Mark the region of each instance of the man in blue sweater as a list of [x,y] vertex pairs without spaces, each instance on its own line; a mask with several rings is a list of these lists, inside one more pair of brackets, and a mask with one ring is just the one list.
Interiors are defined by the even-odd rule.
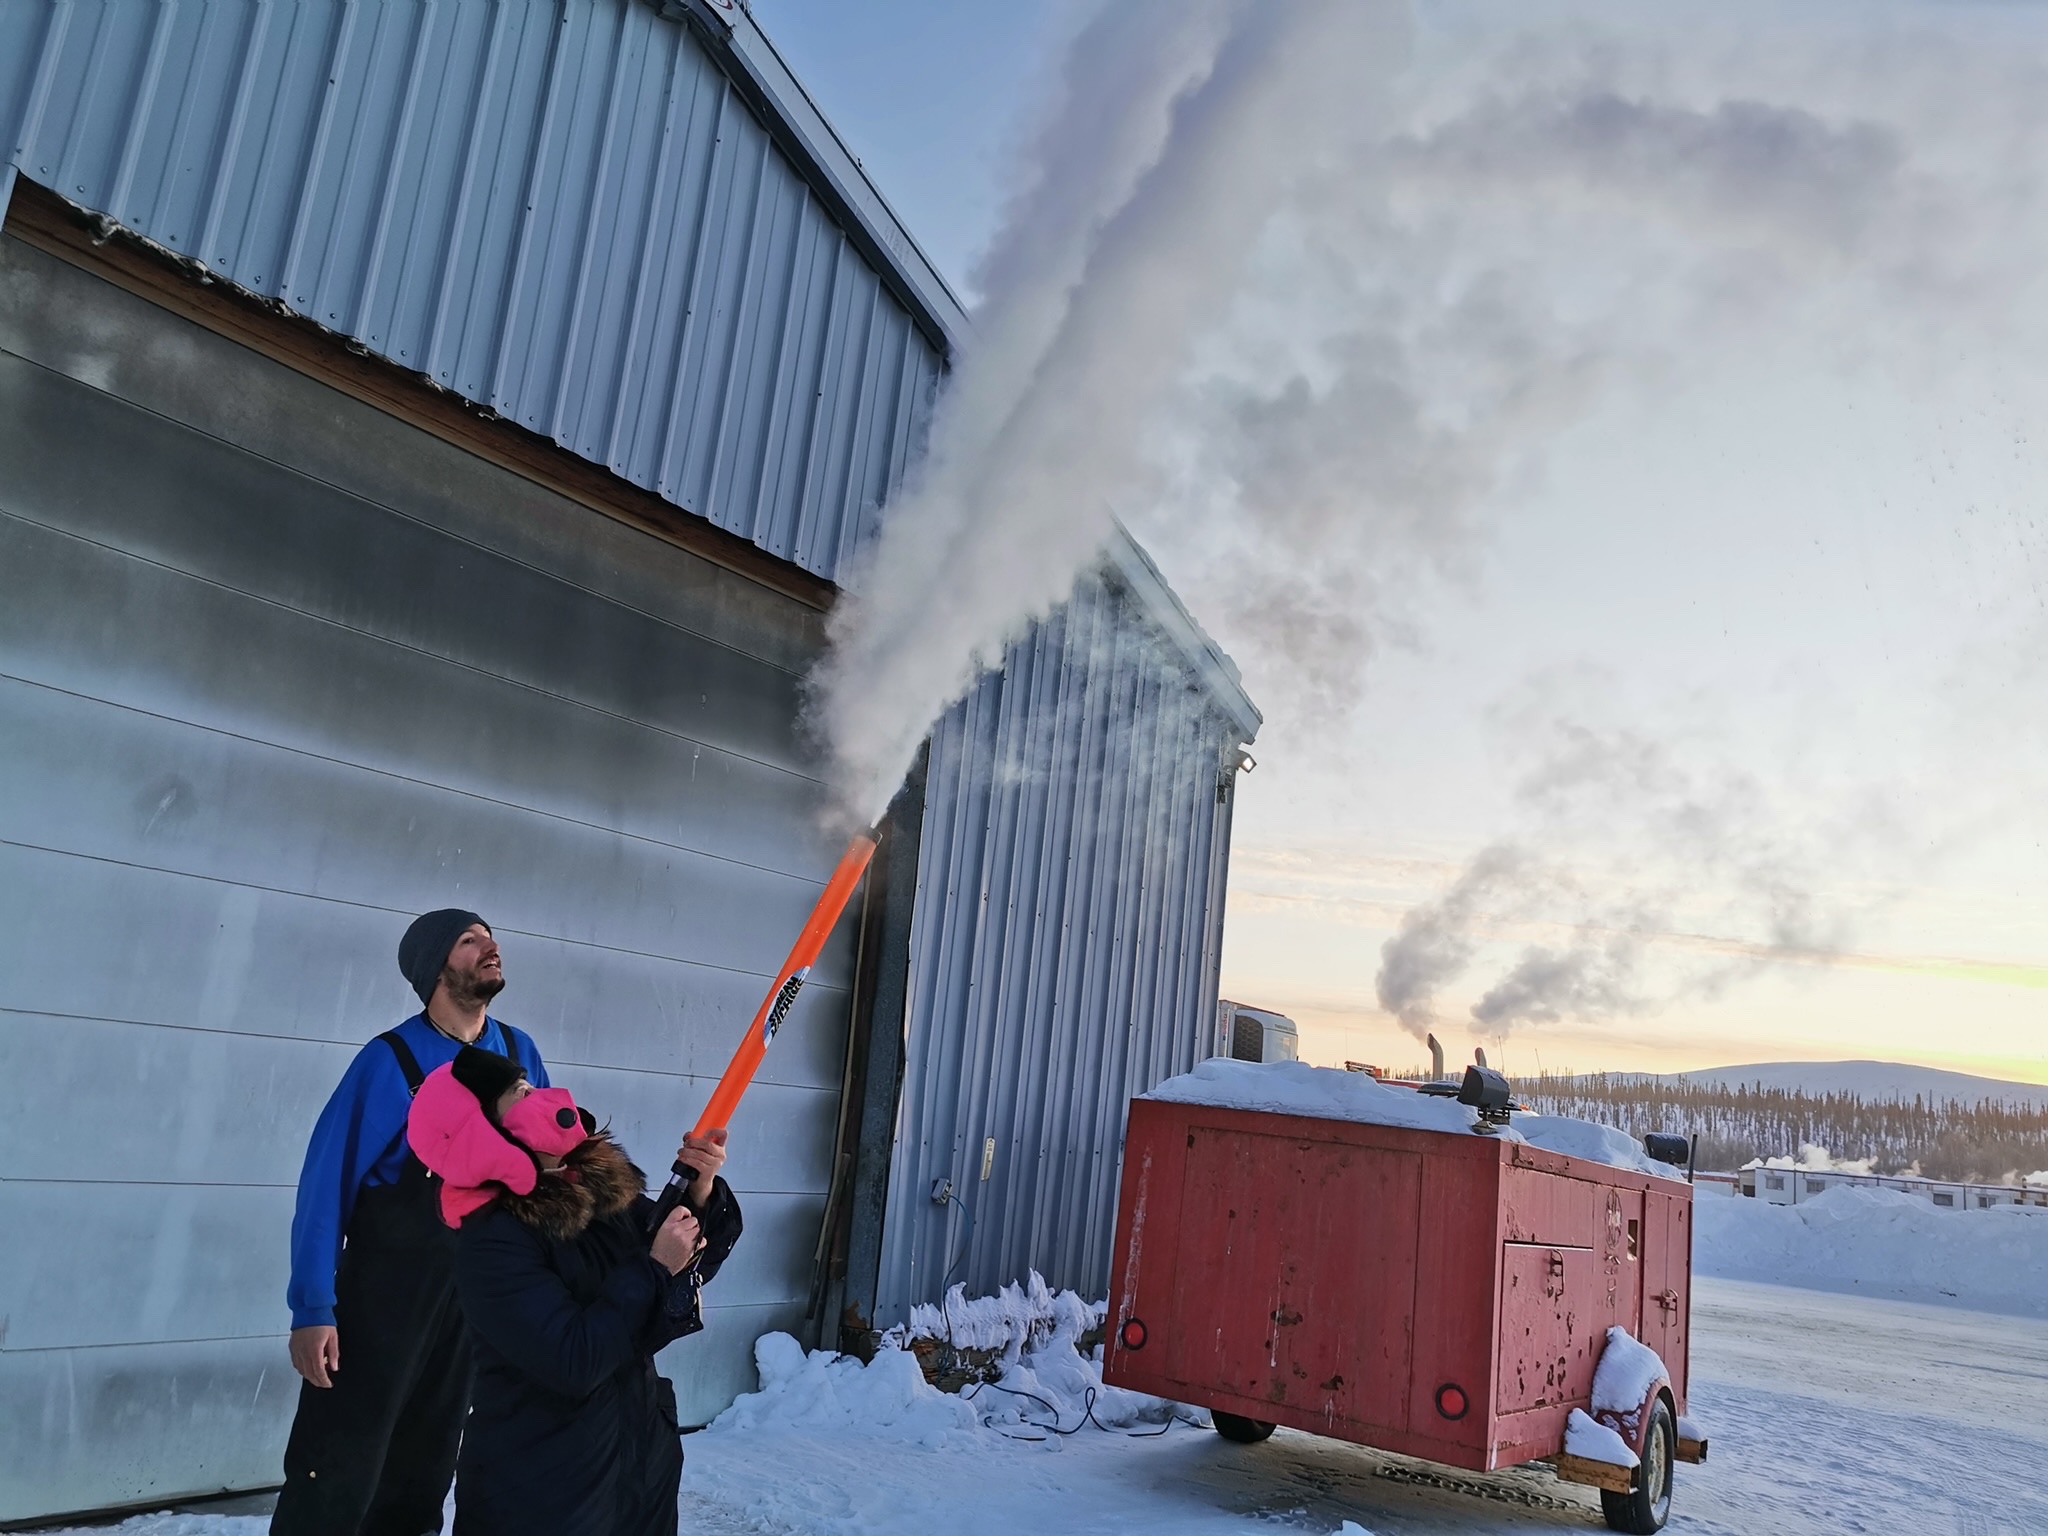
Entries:
[[399,966],[422,1000],[423,1010],[366,1045],[356,1056],[316,1122],[301,1175],[291,1237],[291,1361],[305,1382],[285,1455],[285,1482],[271,1525],[272,1536],[427,1536],[439,1530],[470,1395],[470,1348],[453,1286],[454,1233],[440,1218],[437,1181],[410,1151],[404,1135],[412,1094],[426,1075],[471,1044],[514,1059],[537,1088],[549,1085],[545,1068],[530,1038],[487,1014],[487,1005],[505,986],[500,953],[489,926],[473,912],[444,908],[414,920],[399,945]]

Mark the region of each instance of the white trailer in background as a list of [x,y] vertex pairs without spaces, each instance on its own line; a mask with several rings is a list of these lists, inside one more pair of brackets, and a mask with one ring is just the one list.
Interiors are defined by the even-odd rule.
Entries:
[[1293,1021],[1278,1013],[1250,1007],[1225,999],[1219,1001],[1217,1035],[1214,1055],[1249,1061],[1293,1061],[1298,1059],[1298,1030]]
[[2048,1205],[2048,1184],[2029,1181],[2019,1184],[1989,1184],[1938,1180],[1906,1175],[1883,1175],[1797,1166],[1786,1162],[1763,1162],[1743,1168],[1737,1176],[1739,1193],[1773,1204],[1796,1205],[1840,1186],[1890,1189],[1922,1199],[1941,1209],[1983,1209],[2005,1205]]

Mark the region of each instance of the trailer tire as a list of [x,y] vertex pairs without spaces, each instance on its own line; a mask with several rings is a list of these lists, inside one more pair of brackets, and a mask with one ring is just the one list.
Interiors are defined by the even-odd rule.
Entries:
[[1276,1427],[1273,1423],[1213,1410],[1212,1419],[1216,1430],[1225,1439],[1241,1444],[1255,1444],[1263,1441],[1272,1435]]
[[1660,1394],[1654,1402],[1634,1486],[1629,1493],[1600,1492],[1605,1521],[1612,1530],[1643,1536],[1652,1536],[1663,1529],[1670,1514],[1676,1443],[1675,1423],[1668,1403]]

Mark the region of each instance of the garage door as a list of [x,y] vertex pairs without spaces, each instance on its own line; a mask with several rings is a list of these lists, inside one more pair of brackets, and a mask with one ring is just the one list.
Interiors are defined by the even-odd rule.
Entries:
[[[819,643],[819,616],[799,603],[571,502],[11,238],[0,241],[0,1074],[9,1107],[0,1129],[0,1519],[275,1481],[296,1387],[284,1355],[287,1232],[296,1173],[313,1117],[356,1047],[416,1007],[392,960],[398,933],[417,910],[458,903],[486,914],[503,942],[509,984],[496,1012],[532,1033],[557,1074],[656,1169],[702,1102],[835,856],[796,728],[800,676]],[[748,1238],[714,1289],[708,1333],[670,1352],[687,1423],[752,1386],[752,1338],[800,1320],[826,1185],[842,1067],[852,946],[840,935],[735,1125],[731,1173],[747,1208]]]

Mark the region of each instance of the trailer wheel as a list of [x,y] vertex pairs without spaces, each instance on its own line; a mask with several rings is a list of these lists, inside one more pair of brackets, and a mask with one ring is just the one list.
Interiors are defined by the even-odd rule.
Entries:
[[1663,1529],[1670,1514],[1676,1441],[1675,1426],[1669,1406],[1660,1395],[1654,1403],[1634,1488],[1626,1494],[1601,1491],[1604,1519],[1612,1530],[1651,1536]]
[[1226,1439],[1241,1444],[1254,1444],[1263,1441],[1272,1435],[1276,1426],[1272,1423],[1212,1410],[1212,1418],[1216,1431]]

